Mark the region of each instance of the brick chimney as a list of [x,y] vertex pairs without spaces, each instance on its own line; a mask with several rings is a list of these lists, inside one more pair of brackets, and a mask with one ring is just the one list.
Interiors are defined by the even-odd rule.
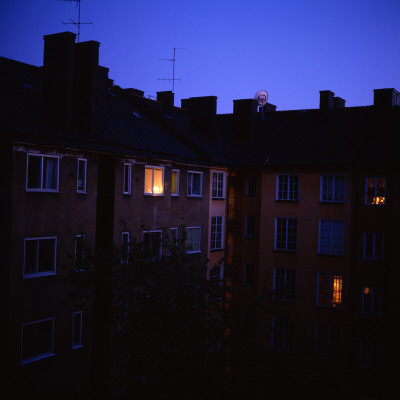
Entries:
[[233,137],[237,140],[241,140],[250,138],[253,134],[254,129],[257,118],[257,109],[258,105],[256,100],[252,99],[242,99],[238,100],[234,100],[233,113]]
[[324,91],[320,91],[320,110],[327,111],[332,110],[334,107],[334,94],[332,91],[326,90],[322,90]]
[[396,90],[393,88],[386,88],[384,89],[374,89],[374,106],[381,107],[389,108],[400,105],[400,93]]
[[345,103],[346,101],[342,98],[338,97],[334,97],[334,108],[336,109],[341,108],[345,108]]
[[195,129],[201,132],[206,136],[210,138],[213,138],[215,134],[215,129],[217,109],[217,96],[206,96],[202,97],[194,97],[187,99],[181,99],[181,108],[187,109],[189,114],[190,120],[190,125]]
[[68,131],[71,129],[72,119],[73,97],[74,63],[74,48],[76,34],[69,32],[64,32],[56,34],[48,35],[44,36],[43,82],[43,101],[44,111],[48,118],[59,127]]
[[157,101],[158,101],[165,104],[167,106],[172,108],[173,106],[174,108],[174,93],[171,91],[162,91],[156,93],[157,95]]

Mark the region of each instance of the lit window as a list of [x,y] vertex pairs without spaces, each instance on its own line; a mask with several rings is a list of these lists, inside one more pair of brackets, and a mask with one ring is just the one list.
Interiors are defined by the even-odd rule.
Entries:
[[191,253],[200,252],[201,227],[189,227],[187,228],[186,229],[186,238],[185,243],[186,251],[187,253]]
[[51,275],[56,274],[56,255],[57,237],[47,237],[45,238],[33,238],[25,239],[24,244],[24,278],[28,278],[40,276]]
[[320,200],[323,202],[345,202],[345,175],[321,175],[320,196]]
[[75,235],[75,246],[74,244],[75,250],[75,267],[77,271],[79,271],[83,269],[86,265],[86,241],[85,234],[78,234],[80,235]]
[[277,200],[282,200],[295,201],[299,200],[299,175],[277,175]]
[[297,251],[297,242],[298,222],[297,218],[293,218],[277,217],[275,225],[275,250],[292,251]]
[[254,239],[256,236],[256,217],[251,215],[247,215],[246,217],[245,215],[245,238],[252,239]]
[[132,169],[132,165],[130,164],[124,164],[124,173],[123,190],[123,194],[131,194],[131,181]]
[[370,177],[366,179],[366,187],[365,200],[366,204],[375,205],[385,205],[386,187],[386,182],[385,178]]
[[164,169],[160,167],[154,167],[146,166],[145,171],[145,194],[150,195],[163,195],[164,191]]
[[342,275],[330,273],[318,273],[318,296],[317,301],[319,306],[322,306],[334,308],[340,307],[342,304]]
[[368,287],[362,287],[362,313],[373,314],[382,314],[382,290],[380,289]]
[[202,196],[202,178],[203,174],[200,172],[190,172],[189,170],[188,175],[188,190],[187,192],[188,196]]
[[340,359],[341,333],[340,328],[332,326],[327,326],[318,324],[316,325],[315,340],[315,352],[318,358],[333,360],[334,361]]
[[384,233],[366,232],[364,235],[364,251],[363,256],[365,259],[380,260],[384,259]]
[[171,181],[171,195],[175,196],[179,196],[179,183],[180,171],[178,170],[172,170]]
[[215,199],[222,199],[226,196],[224,194],[225,184],[225,176],[224,172],[213,172],[212,177],[212,198]]
[[82,311],[78,311],[73,313],[73,319],[72,340],[72,348],[77,348],[82,347]]
[[28,154],[27,159],[27,174],[26,187],[28,191],[39,191],[58,192],[59,161],[59,158],[55,156],[49,156]]
[[121,263],[126,264],[129,262],[130,248],[130,233],[128,232],[122,232],[121,249]]
[[24,364],[54,355],[54,318],[51,318],[24,324],[22,325],[21,334],[21,363]]
[[87,160],[85,159],[78,159],[77,172],[77,192],[82,193],[86,193],[87,173]]
[[221,216],[213,216],[211,220],[211,245],[210,249],[213,250],[218,249],[222,249],[223,247],[223,217]]
[[273,284],[273,288],[275,299],[280,300],[288,301],[292,301],[295,299],[296,285],[296,270],[284,268],[274,268]]
[[332,220],[319,220],[319,254],[344,255],[344,221]]
[[153,261],[160,260],[162,255],[162,231],[143,231],[143,248],[144,256],[145,260],[149,261]]

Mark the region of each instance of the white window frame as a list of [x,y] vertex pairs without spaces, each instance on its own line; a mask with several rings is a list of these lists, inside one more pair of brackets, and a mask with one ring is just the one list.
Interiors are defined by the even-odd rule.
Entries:
[[[367,260],[383,260],[384,258],[384,253],[385,247],[384,249],[385,241],[385,237],[384,233],[378,232],[364,232],[363,247],[363,258]],[[377,235],[381,235],[382,237],[382,256],[377,258],[376,253],[376,249]],[[372,235],[372,257],[368,257],[366,253],[367,247],[367,235]]]
[[[203,172],[195,171],[188,171],[187,188],[187,196],[190,197],[202,197],[203,189],[202,191],[203,181]],[[198,195],[197,193],[193,194],[193,177],[196,175],[200,176],[199,186],[200,186]]]
[[[77,193],[81,193],[86,194],[87,192],[87,159],[85,158],[78,158],[77,163]],[[80,179],[81,171],[83,174],[83,179]],[[83,165],[83,170],[82,168]]]
[[[210,250],[220,250],[224,248],[224,217],[222,216],[212,216],[211,219],[211,237]],[[220,243],[219,247],[218,243]]]
[[[294,217],[276,217],[275,220],[275,229],[274,246],[274,250],[280,251],[295,252],[297,251],[298,247],[298,228],[299,230],[298,222],[298,218]],[[284,234],[285,238],[284,244],[286,244],[282,247],[278,247],[278,221],[280,220],[285,220],[285,230]],[[293,228],[289,226],[290,221],[296,221],[296,233],[295,242],[289,242],[289,228]],[[296,245],[294,249],[289,248],[289,243],[295,243],[295,246]]]
[[[364,286],[362,288],[361,311],[363,314],[376,315],[381,315],[383,306],[383,293],[382,289],[378,288]],[[368,294],[370,297],[369,299],[367,298]],[[369,304],[367,306],[367,300]]]
[[[245,233],[244,237],[247,239],[255,239],[257,235],[257,219],[255,215],[246,215],[245,218]],[[249,225],[249,219],[252,218],[254,219],[254,234],[249,234],[249,229],[248,231]]]
[[[52,275],[56,274],[57,247],[57,236],[51,236],[47,237],[24,238],[24,253],[23,274],[23,278],[33,278]],[[38,267],[40,247],[40,240],[53,240],[54,242],[53,266],[51,270],[46,271],[38,272]],[[35,266],[36,272],[32,273],[25,273],[26,267],[26,241],[37,241],[36,250],[36,261]]]
[[[224,199],[225,197],[225,172],[219,171],[213,171],[212,174],[212,199]],[[221,185],[221,181],[222,183],[222,188]]]
[[[320,201],[326,203],[344,203],[346,198],[346,176],[341,174],[324,174],[320,176]],[[341,182],[335,182],[340,179],[343,179],[343,192],[339,191],[336,191],[336,183],[339,185]],[[327,186],[327,190],[324,191],[325,186]],[[331,182],[327,181],[331,178]]]
[[[159,251],[157,252],[157,256],[152,259],[147,261],[156,261],[161,259],[162,257],[162,246],[163,248],[162,241],[162,230],[152,230],[148,231],[143,231],[142,234],[142,241],[144,245],[144,239],[146,234],[160,233],[160,240]],[[153,243],[151,240],[150,245],[151,245],[150,249],[153,249]]]
[[[31,192],[59,192],[59,178],[60,160],[60,156],[51,155],[36,153],[27,153],[26,176],[26,191]],[[43,184],[44,179],[43,178],[44,171],[43,165],[44,159],[50,159],[48,158],[57,159],[56,184],[56,188],[45,188]],[[40,158],[40,187],[36,188],[28,187],[29,181],[29,158],[34,157]]]
[[[345,233],[344,221],[343,220],[319,219],[319,232],[318,249],[318,253],[322,255],[344,255],[344,231]],[[328,250],[322,250],[323,243],[322,232],[322,225],[328,225],[329,235],[325,238],[330,242],[323,247],[328,246]],[[336,228],[340,225],[342,228],[340,232]],[[339,246],[337,243],[340,241]]]
[[[77,311],[73,313],[72,324],[72,349],[75,349],[83,347],[82,336],[83,315],[82,311]],[[78,341],[74,340],[76,339],[75,334],[75,330],[76,318],[79,314],[79,328],[78,326],[79,332],[79,339]]]
[[[165,168],[160,166],[156,166],[146,165],[145,168],[144,190],[144,194],[148,196],[163,196],[164,194],[164,189],[165,183],[164,176]],[[154,193],[154,174],[155,170],[157,170],[161,171],[162,176],[161,181],[162,179],[162,190],[158,193],[159,192]],[[151,170],[152,172],[151,192],[146,192],[146,170]]]
[[[276,179],[276,200],[283,201],[299,201],[300,181],[300,176],[293,174],[277,174]],[[284,191],[282,188],[285,184],[286,188]],[[297,184],[297,188],[295,191],[294,189]],[[288,181],[284,182],[285,178]],[[295,179],[298,182],[294,182]]]
[[[86,258],[85,249],[86,235],[84,234],[78,234],[74,236],[74,259],[77,272],[78,271],[82,269],[78,267],[83,267],[85,263]],[[83,241],[82,254],[81,260],[78,260],[78,243],[79,239]],[[81,264],[79,263],[82,262]]]
[[[385,205],[386,203],[386,178],[384,177],[366,177],[365,190],[365,204],[368,205]],[[374,201],[372,202],[368,202],[368,181],[370,180],[374,180],[374,195],[373,197]],[[384,189],[383,198],[382,196],[378,196],[378,184],[379,180],[384,180]]]
[[[173,169],[171,173],[171,196],[173,196],[178,197],[180,194],[180,170],[176,169]],[[172,177],[175,172],[176,174],[176,192],[173,192],[172,181]]]
[[[21,325],[21,363],[22,365],[26,364],[45,358],[55,355],[54,350],[54,332],[55,318],[54,317],[50,318],[47,318],[30,322],[29,323],[25,323]],[[28,326],[34,325],[38,325],[48,321],[52,321],[51,328],[51,350],[46,352],[36,354],[30,357],[24,358],[24,329]]]
[[[279,298],[279,300],[288,301],[293,301],[295,300],[297,284],[297,272],[295,269],[291,268],[274,267],[273,272],[273,291],[275,292],[280,289],[284,290],[283,296]],[[278,274],[283,272],[283,286],[278,285]],[[288,274],[291,274],[294,273],[294,281],[290,279],[293,278]],[[285,288],[289,288],[289,294],[285,293]],[[277,298],[276,294],[274,294],[274,297]]]
[[[186,227],[186,234],[185,243],[186,253],[200,253],[201,251],[201,227],[199,226],[192,226],[190,227]],[[199,231],[198,240],[198,242],[196,248],[192,249],[189,249],[189,242],[188,240],[189,230],[195,230],[195,229]]]
[[124,170],[123,179],[123,194],[125,194],[130,195],[131,193],[132,172],[132,164],[128,163],[124,163],[123,166]]
[[[335,309],[342,308],[343,304],[343,274],[339,273],[322,272],[318,272],[317,277],[317,306],[322,307]],[[329,286],[327,296],[328,294],[328,304],[324,304],[320,301],[321,283],[321,276],[329,276]],[[335,289],[334,285],[334,281],[335,277],[340,277],[340,290]],[[335,293],[339,292],[339,301],[335,301]]]
[[[130,232],[126,231],[123,231],[121,235],[121,262],[122,264],[126,264],[129,263],[130,251]],[[123,240],[126,238],[127,238],[127,240]]]

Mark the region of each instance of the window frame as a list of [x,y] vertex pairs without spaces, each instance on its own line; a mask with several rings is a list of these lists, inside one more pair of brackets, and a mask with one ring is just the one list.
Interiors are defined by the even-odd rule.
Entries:
[[[315,328],[315,346],[314,350],[317,357],[321,359],[331,360],[334,361],[338,361],[341,357],[342,335],[342,331],[340,327],[333,326],[316,323]],[[337,342],[333,340],[336,336]],[[323,329],[326,332],[322,332]],[[326,340],[324,340],[326,336]],[[322,350],[324,347],[324,351]]]
[[[256,270],[255,263],[249,262],[245,262],[243,265],[243,285],[246,286],[253,286],[255,281],[255,272]],[[251,279],[249,279],[249,276],[251,276]],[[252,266],[250,269],[249,266]]]
[[[323,255],[344,256],[344,239],[345,229],[344,220],[330,219],[320,219],[319,222],[318,248],[318,255]],[[322,238],[322,225],[328,223],[329,223],[329,236]],[[340,225],[342,228],[341,232],[335,231],[335,227]],[[326,251],[322,251],[322,246],[327,246],[330,248]],[[340,246],[334,243],[335,239],[340,240]],[[328,244],[322,244],[323,239],[328,240]],[[335,237],[335,233],[337,235],[341,233],[341,237]]]
[[[142,231],[142,237],[143,249],[144,253],[146,252],[145,243],[145,235],[150,234],[155,234],[155,233],[159,234],[159,245],[157,253],[152,254],[152,258],[150,259],[145,256],[145,260],[152,262],[161,260],[163,251],[162,234],[162,230],[150,230],[146,231]],[[152,236],[150,236],[151,240],[150,245],[151,243],[151,247],[148,249],[153,253],[152,248],[153,250],[153,243]]]
[[[164,196],[165,188],[165,167],[159,166],[146,165],[145,168],[144,189],[144,194],[147,196]],[[162,190],[158,193],[154,193],[154,188],[156,187],[154,184],[154,179],[155,171],[157,170],[161,171]],[[147,188],[146,179],[146,173],[147,169],[152,171],[151,185],[152,191],[150,192],[146,192],[146,186]]]
[[[346,199],[346,175],[342,174],[320,174],[320,202],[325,203],[345,203]],[[335,187],[340,185],[341,187],[343,184],[343,191],[337,191]],[[332,182],[323,182],[330,178],[332,178]],[[336,183],[336,181],[343,178],[343,182]],[[328,190],[324,191],[325,184]]]
[[[55,355],[54,348],[54,339],[55,321],[54,317],[47,318],[33,321],[26,323],[21,324],[21,344],[20,342],[21,350],[20,348],[21,354],[21,363],[22,365],[30,363],[41,359],[50,357]],[[51,343],[50,345],[51,351],[42,352],[32,356],[28,357],[24,357],[24,336],[26,340],[26,334],[24,335],[24,328],[28,326],[34,325],[38,325],[48,321],[52,321],[50,334],[51,338]],[[35,338],[38,337],[38,333],[34,332]]]
[[[203,172],[197,171],[188,171],[187,180],[187,196],[190,197],[202,197],[203,195]],[[196,174],[200,177],[199,186],[199,193],[197,194],[193,194],[193,178]]]
[[[86,234],[82,233],[74,235],[74,255],[75,267],[76,271],[82,271],[86,263],[86,250],[85,252],[86,244]],[[82,241],[81,255],[78,255],[78,244],[79,240],[83,240]]]
[[[171,174],[171,196],[178,197],[180,196],[180,170],[178,169],[172,169]],[[172,182],[173,182],[172,178],[174,173],[176,173],[176,188],[173,188],[173,186]],[[172,190],[175,189],[175,191]]]
[[[282,301],[289,302],[293,302],[295,301],[297,285],[297,270],[293,268],[273,267],[273,286],[274,298]],[[283,285],[280,285],[279,283],[280,278],[278,272],[283,274]],[[283,296],[277,296],[277,291],[283,288]],[[294,278],[288,275],[294,273]],[[286,289],[287,288],[290,290],[286,291]]]
[[[127,264],[129,263],[130,253],[130,233],[129,231],[125,231],[121,233],[121,264]],[[128,238],[126,242],[125,243],[124,238],[126,237]]]
[[[57,257],[57,236],[49,236],[45,237],[24,238],[24,250],[23,273],[23,279],[27,279],[46,276],[56,275]],[[54,240],[53,249],[53,259],[52,261],[53,265],[51,270],[44,271],[38,272],[39,266],[40,246],[39,242],[42,240]],[[26,244],[27,241],[37,241],[35,252],[36,259],[35,266],[36,272],[32,273],[26,273],[26,263],[27,259]]]
[[[256,215],[245,215],[245,228],[244,237],[247,239],[255,239],[257,236],[257,219]],[[249,226],[251,226],[251,224],[249,224],[249,220],[252,219],[253,219],[254,225],[254,234],[252,234],[249,230]]]
[[[77,161],[77,193],[86,194],[87,194],[87,159],[85,158],[78,158]],[[81,181],[80,177],[80,172],[83,171],[83,178]],[[82,162],[83,166],[82,170],[80,166]],[[79,182],[82,181],[83,182],[80,186]],[[82,186],[82,188],[79,187]]]
[[[196,253],[200,253],[202,251],[201,248],[201,226],[190,226],[185,228],[186,235],[185,240],[185,252],[188,254]],[[198,245],[196,249],[194,250],[189,250],[188,241],[188,231],[191,230],[189,231],[195,230],[195,229],[199,231],[198,238]]]
[[[363,239],[363,259],[368,260],[384,260],[385,246],[385,237],[384,233],[380,232],[364,232]],[[377,250],[377,235],[381,235],[382,241],[382,254],[381,258],[376,256]],[[372,235],[372,257],[368,257],[367,254],[367,235]]]
[[[59,193],[59,184],[60,156],[56,155],[51,155],[39,153],[27,153],[26,174],[26,192],[38,192]],[[51,159],[57,159],[57,165],[56,174],[55,178],[56,182],[55,188],[44,188],[43,186],[44,176],[43,178],[44,171],[43,164],[45,159]],[[40,187],[38,188],[33,187],[29,187],[29,159],[33,157],[40,158]]]
[[[300,176],[295,174],[276,174],[276,200],[280,201],[297,202],[299,201],[300,183]],[[282,185],[286,185],[287,187],[285,191],[281,190]],[[293,188],[297,184],[297,190],[290,190],[291,186]],[[287,178],[287,182],[281,182],[282,178]],[[296,194],[293,198],[289,198],[291,193]],[[297,182],[292,182],[293,178],[297,178]],[[285,196],[282,195],[285,194]]]
[[213,171],[212,174],[212,199],[225,199],[225,172],[221,171]]
[[[365,186],[365,205],[370,205],[381,206],[386,204],[386,188],[387,186],[386,177],[374,177],[368,176],[370,177],[366,177]],[[374,195],[373,197],[374,201],[372,202],[368,202],[369,191],[368,190],[368,181],[370,180],[374,180]],[[381,198],[382,196],[378,196],[378,186],[379,180],[383,180],[384,184],[383,191],[384,191],[383,195],[383,202],[377,202],[377,199]]]
[[[246,178],[246,196],[256,196],[258,195],[259,187],[259,179],[258,175],[248,175]],[[250,189],[253,185],[251,184],[254,184],[254,191],[251,191]],[[254,182],[251,181],[251,179],[254,179]]]
[[123,194],[126,195],[131,195],[132,191],[132,164],[130,163],[124,163],[123,166],[124,170],[123,179]]
[[292,322],[286,318],[276,317],[271,317],[271,322],[270,349],[273,351],[278,351],[284,353],[292,353],[293,351],[294,345],[295,329]]
[[[282,251],[289,252],[293,253],[298,251],[298,233],[299,229],[298,218],[296,217],[275,217],[275,225],[274,246],[274,250],[277,251]],[[279,220],[285,220],[285,231],[284,235],[285,237],[284,244],[285,244],[284,248],[278,247],[278,226]],[[289,221],[296,221],[296,229],[295,242],[289,242],[289,228],[293,229],[293,226],[289,226]],[[287,246],[291,243],[295,243],[295,247],[294,249],[288,248],[291,246]]]
[[211,223],[210,246],[210,250],[220,250],[224,249],[224,217],[222,216],[212,216],[211,219]]
[[[341,309],[343,306],[343,274],[339,273],[325,272],[317,272],[317,306],[320,307],[334,309]],[[329,277],[328,288],[328,294],[322,293],[323,289],[326,289],[322,285],[323,283],[321,277]],[[334,288],[335,284],[334,279],[340,277],[340,290]],[[328,301],[328,304],[323,304],[326,302],[321,300],[321,296],[327,297]],[[339,293],[338,297],[339,301],[335,300],[335,293]]]
[[[361,313],[371,315],[381,315],[383,311],[383,291],[381,288],[377,288],[368,286],[363,286],[362,288],[361,309]],[[368,300],[367,297],[369,295],[371,296]],[[369,304],[367,305],[367,300]],[[368,290],[368,293],[365,291]]]
[[[73,312],[72,325],[72,349],[82,348],[83,346],[82,336],[83,326],[83,312],[81,311],[75,311],[77,312]],[[80,316],[79,325],[79,340],[75,342],[76,337],[75,336],[75,325],[76,321],[75,317],[78,315]]]

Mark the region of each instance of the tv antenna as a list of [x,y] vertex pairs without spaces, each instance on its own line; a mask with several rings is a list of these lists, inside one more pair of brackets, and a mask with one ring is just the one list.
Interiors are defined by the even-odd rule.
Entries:
[[81,14],[81,10],[80,8],[81,4],[81,0],[62,0],[64,1],[71,2],[75,2],[77,3],[76,6],[78,9],[78,22],[71,20],[71,22],[64,22],[60,21],[65,25],[67,25],[69,24],[77,26],[78,31],[77,36],[77,41],[79,44],[80,38],[80,26],[84,24],[92,24],[92,22],[81,22],[80,16]]
[[254,98],[257,102],[258,106],[261,107],[262,113],[261,119],[263,119],[263,114],[264,106],[267,102],[268,98],[268,93],[264,90],[261,90],[257,91],[254,97]]
[[181,81],[181,78],[175,78],[175,71],[176,53],[176,47],[174,47],[173,50],[173,58],[171,59],[161,59],[159,60],[171,61],[172,63],[172,78],[158,78],[158,80],[172,81],[172,92],[174,92],[174,85],[175,81]]

